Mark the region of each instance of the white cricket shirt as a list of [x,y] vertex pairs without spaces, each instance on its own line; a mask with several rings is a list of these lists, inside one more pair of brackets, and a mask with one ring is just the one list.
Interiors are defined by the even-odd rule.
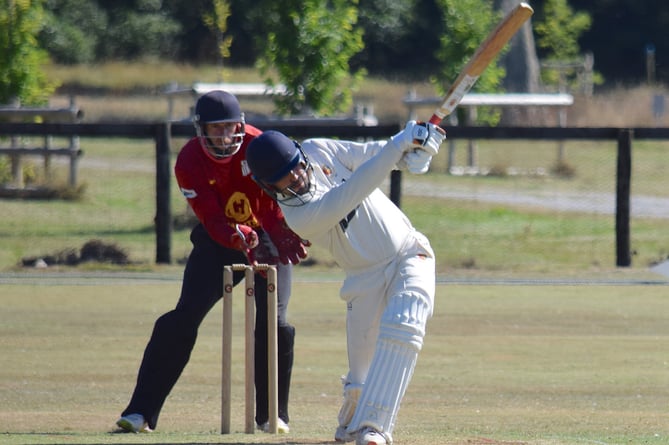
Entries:
[[355,274],[362,269],[387,263],[394,259],[414,229],[406,216],[378,187],[400,160],[403,153],[393,142],[377,141],[362,143],[324,139],[311,139],[303,142],[302,147],[314,168],[312,181],[315,185],[315,196],[308,202],[299,206],[280,204],[288,225],[301,237],[328,249],[339,266],[347,273]]

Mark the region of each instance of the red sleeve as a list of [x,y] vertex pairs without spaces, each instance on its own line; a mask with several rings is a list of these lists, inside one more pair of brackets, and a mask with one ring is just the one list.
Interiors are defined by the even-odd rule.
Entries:
[[230,247],[230,237],[235,233],[234,222],[226,218],[224,210],[215,188],[208,183],[212,175],[208,164],[208,160],[204,154],[196,138],[190,140],[182,149],[177,158],[175,166],[175,174],[180,191],[186,198],[189,205],[210,236],[218,243],[226,247]]

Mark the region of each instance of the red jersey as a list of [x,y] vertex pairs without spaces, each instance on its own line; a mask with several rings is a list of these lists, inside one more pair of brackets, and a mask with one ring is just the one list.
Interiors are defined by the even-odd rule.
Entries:
[[207,153],[200,143],[199,138],[195,137],[189,140],[180,151],[175,164],[175,175],[182,194],[186,197],[190,206],[207,231],[210,237],[223,246],[231,248],[230,239],[235,230],[235,224],[244,224],[255,229],[262,228],[269,232],[278,222],[283,220],[283,216],[276,202],[267,195],[253,180],[245,160],[247,147],[252,139],[261,134],[261,130],[247,124],[245,128],[245,136],[240,150],[232,156],[220,159],[215,159]]

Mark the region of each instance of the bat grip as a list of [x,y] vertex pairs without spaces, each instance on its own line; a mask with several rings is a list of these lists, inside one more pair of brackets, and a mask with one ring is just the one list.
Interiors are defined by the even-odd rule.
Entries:
[[436,125],[438,125],[441,123],[442,119],[442,118],[435,114],[433,114],[429,121],[429,123]]

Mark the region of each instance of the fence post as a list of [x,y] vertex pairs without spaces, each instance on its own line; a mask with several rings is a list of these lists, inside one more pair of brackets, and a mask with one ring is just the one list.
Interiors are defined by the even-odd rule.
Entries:
[[155,125],[156,159],[156,214],[155,219],[156,241],[156,263],[160,263],[167,264],[171,263],[171,245],[172,223],[170,199],[170,180],[171,176],[170,163],[170,151],[169,147],[170,135],[170,122]]
[[[76,187],[78,180],[78,170],[79,156],[81,155],[80,148],[80,139],[78,135],[71,135],[69,139],[70,159],[69,185],[74,188]],[[70,103],[69,110],[70,110],[73,122],[78,123],[83,114],[78,108],[76,104],[75,95],[70,95]]]
[[616,183],[616,265],[619,267],[627,267],[631,266],[630,230],[630,198],[631,176],[631,151],[633,135],[633,129],[620,129],[618,136],[618,149]]
[[390,174],[390,188],[389,197],[392,202],[399,208],[401,208],[401,192],[402,172],[399,170],[392,170]]

